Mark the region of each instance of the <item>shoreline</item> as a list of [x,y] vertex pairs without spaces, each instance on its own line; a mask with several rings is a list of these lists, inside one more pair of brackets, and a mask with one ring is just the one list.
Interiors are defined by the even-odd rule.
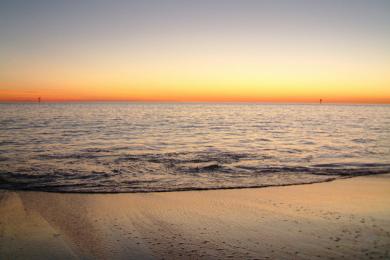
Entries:
[[26,189],[0,188],[0,192],[3,191],[26,192],[43,192],[47,193],[70,194],[94,194],[98,195],[111,194],[134,194],[157,193],[184,192],[189,192],[193,191],[198,192],[205,191],[232,190],[258,189],[268,188],[281,187],[295,186],[316,184],[330,182],[345,179],[365,176],[378,175],[385,175],[390,173],[382,173],[378,174],[371,174],[355,176],[343,176],[331,177],[327,179],[315,181],[298,183],[276,184],[264,185],[244,186],[240,186],[236,187],[232,186],[223,187],[199,188],[195,187],[178,189],[166,190],[156,190],[150,191],[146,190],[132,191],[117,191],[119,192],[111,191],[104,192],[98,191],[70,191],[42,190]]
[[82,258],[116,259],[137,258],[143,259],[158,258],[229,258],[264,259],[268,258],[289,259],[296,257],[302,259],[322,258],[331,259],[353,258],[358,259],[389,257],[390,239],[390,174],[383,174],[340,179],[308,185],[295,185],[254,188],[138,193],[64,193],[29,191],[0,190],[0,258],[38,258],[42,259],[55,258],[63,259]]

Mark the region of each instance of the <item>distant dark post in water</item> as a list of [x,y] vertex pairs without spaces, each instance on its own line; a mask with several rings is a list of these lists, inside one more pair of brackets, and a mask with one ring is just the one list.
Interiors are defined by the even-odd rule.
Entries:
[[41,97],[38,97],[38,103],[41,103]]
[[322,99],[320,99],[320,104],[322,104]]

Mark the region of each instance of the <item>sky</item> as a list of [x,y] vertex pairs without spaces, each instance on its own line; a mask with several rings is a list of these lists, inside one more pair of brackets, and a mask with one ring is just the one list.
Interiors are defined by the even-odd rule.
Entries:
[[0,101],[35,101],[39,96],[44,101],[182,101],[277,102],[318,102],[319,98],[327,102],[360,103],[390,103],[390,1],[369,0],[365,1],[355,0],[268,0],[195,0],[127,0],[96,1],[56,0],[0,0]]

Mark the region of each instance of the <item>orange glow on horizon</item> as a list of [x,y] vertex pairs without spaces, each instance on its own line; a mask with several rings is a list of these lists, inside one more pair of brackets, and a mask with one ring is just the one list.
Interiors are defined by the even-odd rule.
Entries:
[[230,55],[223,52],[214,57],[205,54],[190,55],[184,50],[185,56],[174,59],[162,58],[158,60],[151,60],[141,56],[138,62],[129,61],[125,63],[115,59],[110,62],[96,61],[94,66],[90,61],[86,64],[54,64],[50,67],[51,62],[28,63],[16,68],[7,68],[0,79],[0,101],[35,101],[39,96],[44,101],[140,101],[163,102],[290,102],[316,103],[320,98],[329,103],[381,103],[390,104],[390,75],[387,70],[388,65],[385,61],[366,62],[350,60],[327,60],[323,54],[317,54],[321,62],[313,62],[310,57],[296,57],[291,55],[286,57],[274,56],[253,61],[249,56],[235,56],[233,60],[227,60]]
[[152,94],[145,92],[133,91],[130,87],[128,91],[96,91],[91,91],[94,93],[85,93],[90,91],[77,90],[56,92],[32,91],[21,91],[0,90],[0,102],[36,102],[39,96],[43,102],[254,102],[287,103],[318,103],[321,98],[324,103],[355,103],[390,104],[390,95],[374,94],[369,95],[365,93],[356,93],[349,95],[335,94],[319,91],[319,93],[313,92],[292,94],[288,92],[279,94],[275,91],[274,95],[265,91],[262,95],[262,90],[250,92],[247,91],[240,93],[233,91],[212,91],[198,92],[194,91],[182,92],[173,92],[168,90],[164,91],[156,92]]

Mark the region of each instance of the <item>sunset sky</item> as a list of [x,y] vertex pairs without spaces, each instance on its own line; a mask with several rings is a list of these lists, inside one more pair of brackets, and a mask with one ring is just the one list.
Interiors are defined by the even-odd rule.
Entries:
[[188,1],[184,0],[114,1],[93,0],[78,1],[36,0],[32,1],[10,0],[0,0],[0,101],[23,101],[36,100],[39,96],[45,101],[111,101],[115,100],[156,101],[209,101],[316,102],[321,98],[329,102],[378,103],[390,103],[390,1],[360,0],[294,1],[204,0]]

